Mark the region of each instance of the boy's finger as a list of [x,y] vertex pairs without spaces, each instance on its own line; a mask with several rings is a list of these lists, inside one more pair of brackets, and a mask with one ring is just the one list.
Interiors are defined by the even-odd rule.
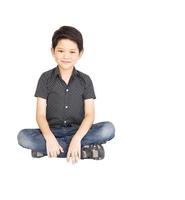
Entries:
[[75,163],[77,163],[79,158],[77,155],[75,158]]
[[50,157],[51,159],[52,154],[51,156],[51,152],[48,152],[48,157]]
[[57,157],[57,152],[54,152],[54,157]]
[[51,155],[51,157],[56,157],[56,152],[52,152]]
[[71,157],[69,156],[71,156],[71,152],[68,151],[67,156],[67,161],[69,162]]
[[79,149],[78,153],[78,157],[80,160],[81,156],[81,149]]
[[61,154],[60,153],[60,148],[57,152],[57,155]]
[[78,159],[78,152],[77,152],[73,154],[73,164],[76,163],[77,163]]
[[63,149],[60,145],[59,147],[60,151],[63,152],[65,151]]
[[75,164],[76,162],[76,156],[74,154],[72,157],[72,164]]

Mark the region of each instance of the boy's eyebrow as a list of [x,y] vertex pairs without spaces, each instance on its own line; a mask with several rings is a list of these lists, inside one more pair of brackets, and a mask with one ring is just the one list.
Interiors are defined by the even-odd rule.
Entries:
[[[60,50],[64,50],[64,49],[59,47],[58,49]],[[68,49],[71,50],[78,50],[76,49]]]

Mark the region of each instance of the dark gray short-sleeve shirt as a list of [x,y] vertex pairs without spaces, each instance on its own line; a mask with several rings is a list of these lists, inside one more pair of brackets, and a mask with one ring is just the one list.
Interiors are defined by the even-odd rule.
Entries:
[[47,100],[46,115],[47,120],[50,127],[56,127],[69,126],[73,124],[80,125],[84,117],[84,100],[87,99],[96,98],[94,90],[93,84],[89,76],[79,71],[74,68],[70,79],[68,85],[63,81],[60,74],[59,67],[57,67],[45,72],[40,76],[35,93],[35,97],[39,97],[43,98]]

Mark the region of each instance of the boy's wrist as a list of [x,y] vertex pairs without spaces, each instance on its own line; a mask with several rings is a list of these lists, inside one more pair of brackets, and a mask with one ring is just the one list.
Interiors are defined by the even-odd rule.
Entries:
[[81,142],[82,138],[80,135],[79,136],[77,132],[73,137],[73,139],[79,142]]
[[53,139],[53,136],[55,139],[55,135],[54,137],[53,133],[46,133],[48,134],[44,134],[44,137],[46,141],[48,141],[52,139]]

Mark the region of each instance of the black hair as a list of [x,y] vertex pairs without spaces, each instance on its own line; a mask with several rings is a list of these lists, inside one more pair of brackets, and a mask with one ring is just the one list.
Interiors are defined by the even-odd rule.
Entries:
[[57,45],[59,41],[59,40],[64,39],[68,39],[74,41],[77,45],[80,53],[83,49],[83,38],[81,33],[76,28],[69,26],[63,26],[61,27],[57,30],[54,32],[52,39],[52,47],[54,50]]

